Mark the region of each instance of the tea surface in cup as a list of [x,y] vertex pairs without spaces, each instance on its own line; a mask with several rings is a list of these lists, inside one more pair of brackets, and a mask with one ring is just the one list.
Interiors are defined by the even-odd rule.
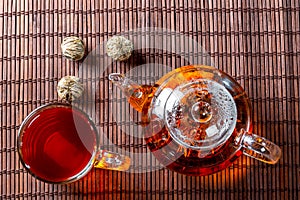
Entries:
[[76,178],[79,174],[84,173],[92,162],[96,150],[97,142],[96,138],[97,134],[87,116],[82,112],[77,109],[73,109],[67,106],[58,106],[52,107],[50,106],[34,112],[26,118],[20,132],[19,151],[24,165],[32,174],[38,178],[48,182],[63,182]]

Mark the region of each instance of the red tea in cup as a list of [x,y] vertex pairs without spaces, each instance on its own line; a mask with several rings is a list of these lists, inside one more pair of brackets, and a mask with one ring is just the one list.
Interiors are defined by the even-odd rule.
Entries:
[[61,183],[80,178],[88,172],[93,165],[94,156],[97,150],[97,132],[93,124],[85,113],[66,104],[50,104],[45,106],[40,107],[34,111],[25,119],[20,128],[18,140],[18,147],[21,160],[28,171],[36,177],[46,182]]

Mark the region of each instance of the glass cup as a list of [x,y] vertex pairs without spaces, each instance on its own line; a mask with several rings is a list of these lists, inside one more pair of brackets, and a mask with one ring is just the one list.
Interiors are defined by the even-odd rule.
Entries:
[[130,167],[130,158],[126,156],[116,153],[100,149],[99,138],[98,132],[94,124],[87,114],[78,108],[66,103],[51,103],[37,108],[28,115],[23,122],[20,127],[17,140],[18,150],[21,162],[29,173],[38,179],[48,183],[54,183],[63,184],[73,182],[81,178],[89,172],[93,167],[112,170],[125,171]]

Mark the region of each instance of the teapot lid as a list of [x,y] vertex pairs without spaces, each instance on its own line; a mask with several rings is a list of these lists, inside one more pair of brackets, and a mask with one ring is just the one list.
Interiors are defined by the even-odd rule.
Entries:
[[158,116],[163,118],[172,138],[178,143],[184,147],[189,149],[200,150],[202,155],[211,151],[223,144],[231,135],[235,127],[237,118],[237,110],[235,102],[232,96],[223,84],[220,74],[215,74],[218,70],[209,68],[204,72],[199,69],[186,67],[188,68],[177,70],[168,75],[163,77],[160,81],[160,87],[157,93],[156,97],[152,103],[152,112]]

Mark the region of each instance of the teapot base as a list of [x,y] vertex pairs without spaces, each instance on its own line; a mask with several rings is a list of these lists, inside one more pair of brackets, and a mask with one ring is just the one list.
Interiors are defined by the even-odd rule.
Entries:
[[147,145],[153,154],[160,163],[168,169],[176,172],[182,174],[190,176],[203,176],[212,174],[220,171],[228,167],[238,158],[242,155],[242,152],[233,145],[234,144],[233,140],[235,139],[237,133],[238,132],[234,131],[231,136],[226,143],[217,149],[213,150],[208,154],[201,154],[201,152],[196,150],[187,149],[180,145],[170,137],[168,131],[164,126],[160,132],[150,137],[146,138]]
[[230,159],[220,162],[222,163],[211,165],[213,166],[205,167],[201,167],[197,166],[197,167],[190,165],[192,166],[182,166],[180,163],[176,162],[173,163],[165,167],[168,168],[170,170],[175,171],[175,172],[189,176],[204,176],[213,174],[223,170],[232,165],[235,160],[239,158],[242,153],[241,151],[237,151]]

